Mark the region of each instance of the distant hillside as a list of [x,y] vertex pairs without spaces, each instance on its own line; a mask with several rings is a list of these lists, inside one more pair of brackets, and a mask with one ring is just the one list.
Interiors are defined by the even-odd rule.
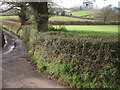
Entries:
[[74,11],[72,12],[73,16],[81,16],[94,14],[98,12],[97,10],[77,10],[79,11]]

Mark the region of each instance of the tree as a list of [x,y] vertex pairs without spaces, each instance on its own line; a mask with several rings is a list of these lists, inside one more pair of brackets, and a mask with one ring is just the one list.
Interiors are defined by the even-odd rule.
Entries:
[[62,11],[61,16],[65,16],[65,11]]
[[3,13],[9,11],[13,9],[17,9],[18,10],[17,15],[19,16],[21,23],[21,25],[24,25],[28,19],[26,13],[27,7],[27,3],[25,2],[5,2],[3,3],[2,4],[2,5],[6,5],[7,6],[4,10],[3,9],[0,13]]
[[34,12],[35,19],[37,24],[37,27],[38,31],[43,31],[44,32],[48,30],[48,9],[47,2],[31,2],[29,3],[32,8],[33,8]]
[[[5,10],[4,10],[1,12],[5,12],[15,8],[19,10],[18,16],[19,16],[21,22],[21,26],[26,24],[26,23],[28,19],[28,14],[27,16],[26,11],[28,7],[28,6],[32,7],[32,8],[34,12],[35,21],[37,25],[37,30],[40,31],[47,31],[48,29],[48,17],[49,19],[48,14],[48,3],[46,2],[4,2],[7,3],[10,7]],[[17,31],[18,33],[21,28]]]
[[106,22],[117,21],[118,17],[118,16],[117,12],[113,10],[111,6],[110,5],[108,6],[103,8],[98,15],[98,17],[97,18],[104,22],[104,24],[108,23]]
[[19,13],[18,14],[21,24],[20,28],[17,30],[17,34],[18,33],[24,24],[25,26],[28,20],[28,17],[26,13],[27,9],[27,3],[23,2],[20,3],[18,3],[19,5],[18,4],[19,8]]
[[28,18],[26,14],[27,6],[28,8],[28,3],[26,2],[6,2],[2,3],[2,5],[6,5],[7,7],[3,10],[0,12],[2,13],[12,10],[18,9],[17,10],[19,11],[17,12],[16,12],[19,17],[21,25],[20,24],[20,28],[18,28],[17,33],[19,32],[23,25],[25,25],[27,22]]

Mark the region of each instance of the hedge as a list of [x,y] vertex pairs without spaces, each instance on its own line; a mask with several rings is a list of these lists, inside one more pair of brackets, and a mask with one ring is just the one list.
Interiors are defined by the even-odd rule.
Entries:
[[[52,20],[47,22],[50,24],[55,25],[120,25],[120,22],[107,22],[105,23],[101,21],[93,20],[87,20],[81,21],[83,20],[75,21],[60,21]],[[21,22],[17,19],[8,19],[4,21],[3,22],[3,23],[12,22],[18,23]],[[27,22],[26,25],[28,25],[33,24],[31,22]]]
[[[51,77],[55,78],[60,82],[67,84],[72,87],[83,88],[120,88],[120,82],[119,84],[120,77],[119,72],[120,74],[120,69],[119,52],[120,48],[119,47],[120,43],[118,41],[114,41],[110,38],[101,37],[95,36],[74,36],[74,37],[62,31],[58,31],[42,32],[39,33],[34,30],[33,31],[31,27],[31,31],[28,30],[29,33],[28,36],[30,41],[24,41],[29,43],[29,49],[28,47],[29,53],[30,58],[31,56],[31,61],[40,71],[44,71],[50,74]],[[23,38],[25,34],[27,38],[27,34],[24,33],[21,37]],[[20,33],[24,32],[26,30],[22,30]]]
[[[72,37],[64,33],[63,32],[61,37],[60,33],[55,32],[49,33],[51,32],[42,34],[39,35],[38,42],[36,43],[34,56],[36,57],[38,56],[39,58],[34,60],[38,68],[43,71],[45,70],[52,76],[59,79],[63,79],[63,81],[67,82],[70,86],[74,87],[95,88],[117,88],[118,85],[117,84],[119,76],[118,74],[119,72],[118,68],[119,66],[119,59],[118,52],[120,49],[119,47],[118,49],[119,44],[120,43],[116,42],[108,40],[108,41],[104,39],[101,37]],[[44,62],[44,64],[41,64],[41,62]]]
[[120,23],[120,22],[109,22],[105,23],[100,21],[88,20],[84,21],[80,20],[82,21],[49,21],[49,24],[56,25],[119,25]]

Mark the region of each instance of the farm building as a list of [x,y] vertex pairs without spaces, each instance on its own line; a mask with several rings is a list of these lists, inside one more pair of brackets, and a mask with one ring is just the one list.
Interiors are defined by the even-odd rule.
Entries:
[[93,3],[90,1],[84,1],[83,4],[82,8],[85,9],[93,9]]

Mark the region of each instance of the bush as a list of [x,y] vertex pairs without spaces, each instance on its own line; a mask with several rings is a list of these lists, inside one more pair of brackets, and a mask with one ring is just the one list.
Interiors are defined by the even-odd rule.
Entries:
[[59,26],[58,28],[56,27],[51,26],[53,25],[48,25],[49,32],[50,31],[62,31],[66,32],[68,30],[63,26]]
[[41,33],[39,36],[37,44],[35,48],[36,50],[35,57],[36,55],[40,56],[40,60],[38,59],[36,59],[37,63],[37,67],[41,70],[44,71],[44,70],[48,72],[53,77],[66,82],[71,86],[74,87],[95,88],[116,88],[118,87],[116,83],[116,74],[118,73],[118,69],[117,65],[114,64],[118,62],[118,54],[117,50],[119,50],[118,45],[120,44],[117,42],[115,42],[103,39],[96,37],[72,37],[68,35],[65,34],[61,36],[61,35],[52,34],[48,33]]
[[65,11],[62,11],[61,16],[65,16]]
[[119,25],[120,23],[120,22],[109,22],[105,23],[101,21],[91,21],[93,20],[89,21],[91,20],[87,20],[85,21],[49,21],[49,24],[56,25],[106,25],[104,24],[109,25]]

